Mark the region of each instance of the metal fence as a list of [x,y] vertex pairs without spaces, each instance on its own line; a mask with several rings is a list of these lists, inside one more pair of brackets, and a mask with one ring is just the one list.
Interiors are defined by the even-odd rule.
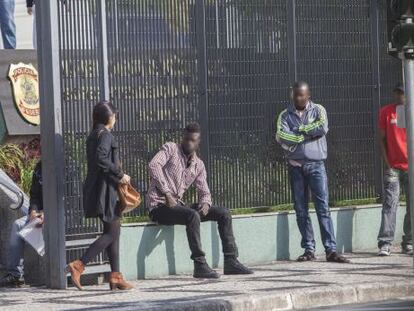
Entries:
[[[291,201],[285,162],[281,150],[274,141],[276,115],[289,103],[289,86],[297,79],[308,81],[312,88],[312,99],[326,107],[330,121],[328,169],[331,201],[376,197],[380,193],[382,182],[381,164],[375,141],[377,117],[380,105],[389,101],[392,87],[401,77],[399,62],[386,55],[385,0],[91,0],[59,0],[58,10],[61,90],[65,169],[64,201],[66,217],[66,241],[93,238],[101,229],[99,222],[83,219],[81,184],[85,174],[85,140],[91,125],[91,110],[98,99],[109,98],[121,110],[115,132],[120,144],[123,167],[132,177],[137,188],[144,194],[148,186],[147,162],[164,142],[179,139],[181,130],[189,121],[199,121],[203,129],[203,143],[201,154],[208,168],[210,185],[215,202],[233,208],[271,206]],[[68,260],[78,256],[83,247],[75,243],[68,253]],[[143,208],[135,213],[145,213]]]

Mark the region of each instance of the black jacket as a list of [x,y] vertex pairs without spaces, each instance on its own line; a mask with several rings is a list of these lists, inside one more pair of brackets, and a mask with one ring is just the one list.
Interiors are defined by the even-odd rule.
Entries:
[[108,222],[114,220],[115,216],[120,216],[118,205],[118,196],[117,189],[119,182],[123,175],[119,160],[118,145],[110,131],[103,125],[99,124],[92,130],[87,139],[86,145],[87,153],[87,176],[83,188],[83,206],[86,218],[93,217],[100,217],[103,221]]
[[41,162],[39,161],[36,166],[33,173],[32,178],[32,182],[30,190],[30,197],[29,214],[31,210],[35,210],[39,211],[43,210],[43,206],[42,185],[42,179]]
[[35,5],[35,0],[26,0],[26,5],[29,9],[29,7],[33,7],[34,3]]

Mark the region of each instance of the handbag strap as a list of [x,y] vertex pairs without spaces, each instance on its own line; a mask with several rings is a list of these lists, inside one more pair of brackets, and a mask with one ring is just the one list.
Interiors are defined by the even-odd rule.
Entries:
[[97,137],[98,138],[100,138],[101,135],[104,131],[104,129],[102,129],[98,132]]

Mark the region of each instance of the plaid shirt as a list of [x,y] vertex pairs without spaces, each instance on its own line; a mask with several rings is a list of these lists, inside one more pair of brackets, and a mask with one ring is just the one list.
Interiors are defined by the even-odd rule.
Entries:
[[207,173],[203,161],[195,154],[191,157],[186,156],[179,144],[168,142],[162,146],[161,150],[156,154],[149,164],[149,171],[151,180],[147,196],[147,206],[150,211],[159,204],[166,204],[165,195],[169,193],[177,200],[181,200],[186,190],[194,183],[197,189],[199,204],[207,204],[211,205],[211,196],[207,181]]

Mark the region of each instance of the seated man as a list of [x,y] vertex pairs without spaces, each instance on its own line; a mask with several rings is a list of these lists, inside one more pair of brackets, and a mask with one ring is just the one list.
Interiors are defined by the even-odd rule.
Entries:
[[[201,133],[199,124],[193,123],[185,127],[181,144],[169,142],[165,144],[152,160],[149,165],[149,169],[151,180],[147,196],[147,205],[149,209],[151,220],[163,225],[185,225],[192,258],[194,262],[194,278],[219,278],[219,274],[210,268],[206,262],[205,255],[201,247],[200,232],[200,221],[217,221],[219,232],[223,247],[224,259],[224,274],[249,274],[254,273],[237,260],[238,254],[232,227],[232,218],[228,209],[212,205],[210,192],[207,182],[206,170],[203,161],[195,154],[199,147]],[[185,204],[182,200],[184,193],[194,182],[198,195],[198,204]]]
[[43,223],[43,216],[42,184],[41,165],[41,161],[35,167],[32,178],[32,183],[30,191],[30,203],[28,215],[18,219],[13,223],[9,245],[9,253],[7,267],[7,274],[0,281],[0,287],[19,287],[24,285],[23,259],[24,245],[24,241],[18,233],[28,222],[37,217],[41,218],[41,223]]

